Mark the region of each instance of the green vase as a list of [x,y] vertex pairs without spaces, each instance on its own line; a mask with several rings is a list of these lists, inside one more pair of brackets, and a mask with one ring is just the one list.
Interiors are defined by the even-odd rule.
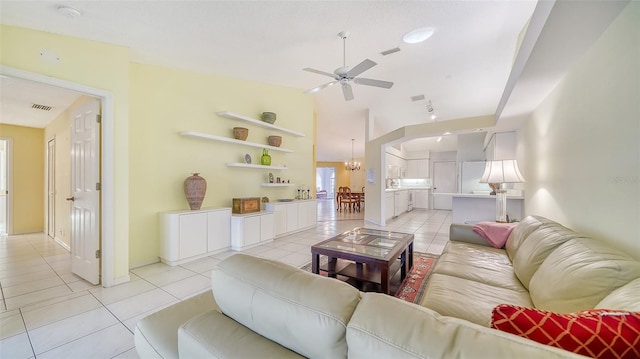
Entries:
[[271,157],[268,153],[268,151],[267,149],[263,149],[263,152],[260,160],[262,165],[266,165],[267,166],[271,165]]

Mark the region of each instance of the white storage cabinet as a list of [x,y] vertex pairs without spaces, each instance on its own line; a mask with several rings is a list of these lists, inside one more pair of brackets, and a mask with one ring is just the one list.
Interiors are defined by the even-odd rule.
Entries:
[[245,214],[233,214],[231,218],[231,249],[235,251],[240,251],[273,240],[274,236],[274,213],[270,212],[262,211],[260,212]]
[[160,224],[160,241],[159,256],[162,262],[172,266],[178,265],[186,262],[228,249],[230,245],[230,232],[231,208],[211,208],[211,209],[163,212],[159,214]]

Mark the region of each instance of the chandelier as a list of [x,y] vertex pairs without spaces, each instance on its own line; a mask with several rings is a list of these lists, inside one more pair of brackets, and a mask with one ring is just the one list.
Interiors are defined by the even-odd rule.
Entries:
[[345,162],[345,168],[346,170],[355,171],[360,170],[360,162],[358,162],[354,161],[353,156],[354,140],[356,139],[352,139],[352,152],[351,161],[347,162]]

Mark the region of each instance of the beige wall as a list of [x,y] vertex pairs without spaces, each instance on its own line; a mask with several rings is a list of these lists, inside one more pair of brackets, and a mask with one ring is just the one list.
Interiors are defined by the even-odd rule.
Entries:
[[[130,140],[130,261],[132,267],[156,261],[158,254],[158,212],[189,208],[183,190],[183,181],[193,172],[198,172],[207,182],[207,192],[202,207],[231,207],[232,199],[238,197],[268,197],[272,200],[283,198],[294,198],[297,186],[313,188],[315,179],[313,163],[314,129],[312,98],[295,89],[162,67],[132,63],[130,69],[131,76],[130,103],[131,114]],[[282,148],[292,149],[293,153],[270,151],[273,165],[287,165],[287,170],[268,170],[248,168],[232,168],[225,165],[230,162],[244,162],[244,155],[249,153],[254,163],[258,163],[263,149],[181,136],[178,132],[188,130],[232,138],[232,128],[237,126],[249,128],[248,142],[265,143],[269,135],[282,135]],[[217,116],[218,111],[229,111],[255,118],[262,112],[270,111],[278,114],[275,125],[306,134],[300,137]],[[296,187],[262,187],[260,183],[267,182],[268,172],[294,183]]]
[[0,137],[11,139],[12,143],[11,157],[12,169],[9,175],[12,186],[12,203],[11,214],[12,230],[11,234],[42,232],[44,228],[44,159],[45,153],[44,140],[44,131],[40,129],[18,126],[0,124]]
[[576,64],[538,108],[518,135],[518,160],[526,180],[526,213],[543,215],[578,231],[602,240],[615,243],[640,257],[640,28],[640,3],[632,1],[590,50]]

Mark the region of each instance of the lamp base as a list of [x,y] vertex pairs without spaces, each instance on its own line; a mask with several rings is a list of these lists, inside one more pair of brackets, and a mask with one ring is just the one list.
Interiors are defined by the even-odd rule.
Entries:
[[508,221],[506,210],[507,200],[507,191],[503,189],[497,189],[496,192],[496,222],[503,223],[507,223]]
[[501,183],[488,183],[489,186],[492,190],[493,191],[489,194],[492,195],[496,195],[498,189],[499,191]]

